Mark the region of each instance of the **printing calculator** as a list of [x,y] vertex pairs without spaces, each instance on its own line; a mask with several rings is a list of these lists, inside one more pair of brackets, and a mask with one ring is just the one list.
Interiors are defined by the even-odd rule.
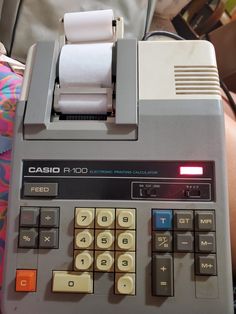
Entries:
[[133,39],[121,39],[116,42],[115,67],[114,73],[115,81],[112,100],[115,107],[114,114],[101,117],[79,117],[61,116],[53,110],[57,80],[57,64],[60,52],[60,43],[56,41],[39,43],[32,47],[29,54],[21,98],[16,114],[8,219],[4,282],[2,294],[2,314],[47,314],[51,313],[110,314],[130,313],[143,314],[233,314],[232,283],[224,128],[224,119],[214,49],[207,41],[137,41]]

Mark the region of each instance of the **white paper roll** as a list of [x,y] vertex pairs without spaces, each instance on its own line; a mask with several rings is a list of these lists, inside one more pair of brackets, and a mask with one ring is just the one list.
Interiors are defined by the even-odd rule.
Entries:
[[72,43],[84,42],[93,41],[93,42],[98,41],[112,41],[113,37],[112,21],[114,18],[112,10],[99,10],[95,11],[66,13],[64,16],[64,25],[65,35],[68,41]]
[[89,96],[88,94],[82,95],[84,94],[78,95],[73,95],[66,94],[68,95],[61,95],[58,104],[58,108],[56,109],[60,112],[64,114],[107,114],[107,96],[105,95],[90,94]]
[[60,86],[63,87],[91,86],[96,87],[110,87],[112,80],[111,74],[112,58],[112,43],[102,43],[98,44],[90,44],[70,45],[66,45],[62,47],[59,63],[59,76]]

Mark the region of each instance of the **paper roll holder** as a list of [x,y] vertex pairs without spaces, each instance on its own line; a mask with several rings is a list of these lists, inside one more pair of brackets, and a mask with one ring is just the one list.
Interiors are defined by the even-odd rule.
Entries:
[[[55,86],[54,93],[53,108],[56,113],[60,114],[60,109],[58,105],[61,96],[64,95],[102,95],[100,94],[106,95],[107,99],[107,115],[111,116],[115,116],[115,106],[113,102],[113,87],[88,87],[90,86],[82,87],[61,87],[59,83],[56,83]],[[117,40],[123,38],[124,34],[124,22],[122,17],[117,17],[112,21],[113,35],[113,39],[114,45]],[[68,43],[68,42],[64,33],[64,21],[62,18],[60,21],[60,41],[59,39],[60,51],[64,45]],[[83,115],[77,114],[78,117]]]
[[[136,39],[119,39],[114,43],[113,64],[112,73],[114,78],[112,87],[90,87],[92,86],[62,88],[59,83],[58,76],[58,60],[63,42],[59,39],[51,42],[39,42],[31,48],[28,56],[23,86],[20,101],[25,108],[24,121],[24,138],[31,140],[51,139],[69,140],[101,140],[105,139],[114,140],[137,140],[138,118],[138,48]],[[68,121],[77,119],[76,115],[70,119],[61,119],[63,114],[56,112],[58,102],[60,95],[75,94],[106,94],[108,99],[108,113],[104,119],[89,116],[87,121]],[[86,120],[86,114],[85,116],[78,120]]]

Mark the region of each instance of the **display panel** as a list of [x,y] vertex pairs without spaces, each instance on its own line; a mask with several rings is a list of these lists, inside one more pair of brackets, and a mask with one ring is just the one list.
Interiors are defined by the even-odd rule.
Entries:
[[[49,197],[65,199],[81,199],[130,200],[134,199],[157,200],[195,200],[212,201],[214,198],[214,163],[207,161],[195,162],[191,161],[101,161],[50,160],[27,160],[23,162],[22,197]],[[185,172],[180,173],[180,169],[188,169],[187,173]],[[188,173],[191,169],[192,174]]]

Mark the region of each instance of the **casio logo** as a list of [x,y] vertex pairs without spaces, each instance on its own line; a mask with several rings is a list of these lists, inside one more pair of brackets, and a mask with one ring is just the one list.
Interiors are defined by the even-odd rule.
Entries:
[[58,167],[29,167],[28,170],[29,173],[60,173],[60,168]]

